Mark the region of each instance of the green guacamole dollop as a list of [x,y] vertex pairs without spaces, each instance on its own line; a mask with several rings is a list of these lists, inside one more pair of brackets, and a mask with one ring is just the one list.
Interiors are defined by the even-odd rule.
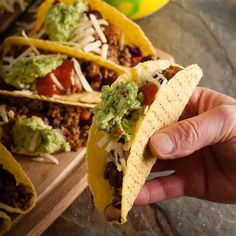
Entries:
[[68,41],[71,37],[74,29],[76,25],[79,21],[82,13],[88,10],[88,8],[87,4],[80,0],[78,0],[73,4],[67,4],[63,3],[57,4],[51,7],[48,11],[46,15],[45,22],[45,30],[46,32],[49,36],[51,40],[56,41]]
[[104,86],[102,90],[102,102],[101,106],[95,107],[93,111],[94,113],[94,121],[98,129],[103,130],[115,138],[122,138],[126,141],[130,140],[132,136],[134,127],[134,121],[137,120],[143,111],[143,107],[141,101],[138,84],[135,82],[130,82],[128,83],[119,85],[112,89],[108,86]]
[[59,56],[51,56],[53,57],[48,57],[40,59],[30,58],[25,58],[16,62],[11,68],[10,71],[4,79],[4,81],[8,84],[10,84],[19,89],[24,89],[25,85],[34,83],[37,78],[43,77],[45,76],[54,69],[61,65],[63,61],[61,57]]
[[29,153],[55,153],[61,151],[70,151],[70,144],[64,140],[64,136],[60,132],[45,124],[41,118],[36,116],[33,116],[29,118],[25,116],[18,116],[12,130],[13,134],[14,143],[15,145],[13,149],[15,153],[22,153],[22,151]]

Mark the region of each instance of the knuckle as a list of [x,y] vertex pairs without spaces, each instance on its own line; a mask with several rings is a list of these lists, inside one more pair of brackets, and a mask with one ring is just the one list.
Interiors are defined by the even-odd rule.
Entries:
[[194,146],[194,144],[198,139],[200,135],[196,125],[193,120],[184,120],[178,123],[179,140],[178,138],[177,142],[181,143],[181,147],[182,146],[190,147],[190,148]]
[[222,116],[224,120],[224,124],[225,130],[229,130],[231,132],[229,133],[234,133],[236,136],[236,105],[222,105],[218,107],[219,111],[219,114]]

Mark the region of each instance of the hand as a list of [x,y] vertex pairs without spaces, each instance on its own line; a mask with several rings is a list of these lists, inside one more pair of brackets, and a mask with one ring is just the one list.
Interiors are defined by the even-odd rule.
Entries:
[[135,204],[146,204],[167,199],[175,198],[183,196],[189,196],[216,202],[227,203],[236,203],[236,100],[230,97],[208,89],[202,88],[197,88],[191,98],[184,112],[181,117],[181,121],[171,125],[159,131],[152,136],[149,143],[151,152],[157,157],[157,161],[153,169],[154,171],[175,170],[175,173],[166,177],[160,177],[146,182],[139,194],[136,200]]

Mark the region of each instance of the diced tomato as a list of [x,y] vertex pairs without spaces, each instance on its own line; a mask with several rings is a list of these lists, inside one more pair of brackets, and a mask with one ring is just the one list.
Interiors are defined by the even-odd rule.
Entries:
[[87,121],[85,120],[89,120],[92,114],[91,113],[89,110],[85,110],[85,109],[81,111],[80,116],[80,120]]
[[142,86],[142,87],[138,90],[142,93],[144,97],[144,104],[147,105],[151,105],[155,98],[156,94],[158,90],[157,86],[153,83],[152,82],[148,82]]
[[118,138],[120,138],[122,136],[123,132],[121,129],[117,128],[114,132],[114,136]]
[[52,73],[49,73],[43,78],[38,79],[36,83],[36,89],[38,94],[50,97],[54,95],[55,94],[60,94],[60,91],[53,82],[50,75]]
[[54,70],[52,72],[60,82],[65,89],[67,89],[71,88],[72,84],[71,77],[73,76],[74,70],[74,66],[73,62],[67,59],[63,61],[62,65],[58,67]]

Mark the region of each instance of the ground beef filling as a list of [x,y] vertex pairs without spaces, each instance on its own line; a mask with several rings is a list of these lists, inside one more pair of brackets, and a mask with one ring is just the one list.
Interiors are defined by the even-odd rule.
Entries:
[[113,190],[113,195],[114,197],[111,203],[105,208],[104,212],[105,216],[108,221],[116,221],[114,220],[120,221],[121,213],[121,190],[123,178],[123,173],[122,171],[118,171],[116,165],[111,161],[112,162],[108,162],[105,166],[104,177],[104,179],[108,180],[110,185],[115,188]]
[[0,96],[0,104],[6,104],[7,112],[12,111],[14,112],[14,118],[10,120],[10,122],[6,123],[3,127],[6,132],[2,132],[8,134],[3,136],[2,140],[3,144],[9,147],[13,143],[12,139],[12,135],[9,135],[9,131],[14,123],[14,119],[18,116],[24,115],[30,117],[34,115],[42,118],[45,123],[53,127],[53,128],[62,130],[62,131],[65,136],[67,141],[71,144],[72,150],[76,150],[81,147],[86,145],[86,140],[87,142],[89,128],[91,124],[92,120],[92,114],[90,109],[60,104],[28,99],[22,98],[17,99],[8,97]]
[[143,62],[149,60],[153,60],[157,59],[155,55],[151,55],[145,56],[140,47],[139,46],[129,45],[124,45],[121,49],[120,42],[122,32],[119,27],[118,25],[109,24],[105,29],[105,32],[104,32],[108,42],[109,48],[108,54],[108,58],[118,64],[128,67],[132,67],[136,65],[141,62]]
[[3,167],[0,163],[0,202],[1,202],[12,207],[17,208],[24,210],[28,209],[30,205],[29,206],[31,198],[32,200],[33,195],[30,187],[23,184],[21,184],[17,185],[14,176],[3,168]]
[[101,91],[101,87],[104,85],[111,85],[118,77],[117,73],[104,67],[102,67],[94,62],[90,62],[82,61],[81,64],[81,68],[84,75],[88,81],[91,86],[93,90],[100,91]]
[[165,77],[167,80],[170,80],[175,74],[183,69],[184,68],[181,68],[177,66],[173,66],[171,65],[170,67],[166,69],[161,72]]

